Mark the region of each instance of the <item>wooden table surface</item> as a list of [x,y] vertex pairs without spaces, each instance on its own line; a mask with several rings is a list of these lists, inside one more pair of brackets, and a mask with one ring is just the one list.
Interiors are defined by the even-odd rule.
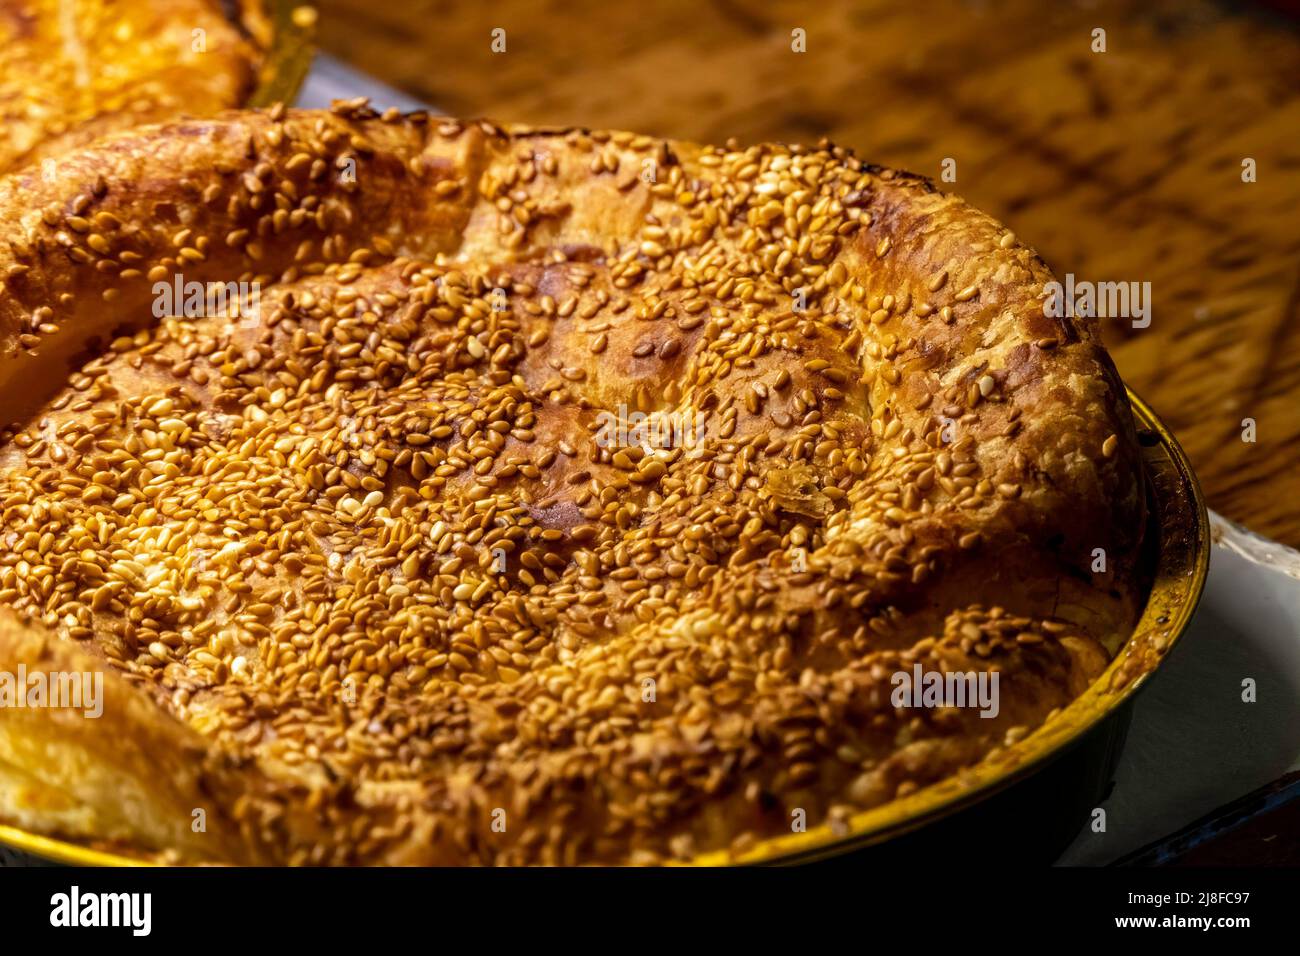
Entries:
[[[1119,319],[1103,322],[1106,340],[1124,377],[1171,426],[1196,466],[1212,508],[1261,532],[1300,548],[1300,21],[1264,6],[1240,9],[1209,2],[975,2],[762,2],[758,0],[508,0],[415,0],[393,5],[362,0],[319,0],[321,46],[364,70],[453,114],[532,123],[622,128],[699,141],[814,141],[825,134],[873,161],[939,177],[945,157],[956,161],[956,182],[944,185],[1005,222],[1063,275],[1083,280],[1151,282],[1152,321],[1145,330]],[[506,52],[492,53],[492,30],[505,29]],[[1257,182],[1242,182],[1242,161],[1255,159]],[[806,53],[790,49],[795,28],[806,31]],[[1106,53],[1092,52],[1095,28],[1105,29]],[[1246,417],[1256,420],[1256,442],[1241,440]]]

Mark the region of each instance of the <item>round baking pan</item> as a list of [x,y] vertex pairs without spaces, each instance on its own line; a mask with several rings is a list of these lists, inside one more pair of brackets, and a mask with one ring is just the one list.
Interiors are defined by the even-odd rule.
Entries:
[[[1146,476],[1148,506],[1145,562],[1153,581],[1142,617],[1105,672],[1081,697],[1034,733],[968,769],[909,796],[857,814],[840,827],[820,826],[806,832],[767,839],[740,854],[724,850],[698,857],[696,865],[723,865],[739,863],[880,862],[912,863],[987,850],[999,864],[1052,862],[1087,822],[1093,809],[1105,798],[1125,739],[1134,697],[1187,628],[1205,586],[1211,545],[1208,517],[1202,493],[1185,454],[1158,416],[1129,390]],[[101,848],[87,847],[0,825],[0,843],[29,855],[25,860],[11,853],[11,862],[93,865],[140,865],[144,861]]]

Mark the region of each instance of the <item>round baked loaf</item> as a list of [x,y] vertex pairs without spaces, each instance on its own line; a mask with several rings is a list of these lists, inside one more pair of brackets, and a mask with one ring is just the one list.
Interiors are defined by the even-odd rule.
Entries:
[[[919,177],[863,164],[841,147],[708,147],[623,133],[532,129],[374,111],[357,101],[326,112],[250,112],[142,129],[63,158],[53,183],[27,171],[0,181],[0,422],[0,497],[6,537],[0,575],[0,647],[9,660],[111,665],[103,719],[67,720],[30,712],[0,729],[0,781],[0,817],[191,860],[306,863],[662,862],[789,832],[795,810],[814,825],[922,788],[1033,732],[1098,676],[1138,615],[1144,490],[1126,395],[1090,321],[1044,316],[1046,266],[1005,228]],[[896,707],[897,673],[998,674],[996,716],[972,707]],[[23,774],[66,799],[33,813]],[[231,283],[202,306],[185,289]],[[210,820],[205,834],[189,826],[198,806]]]

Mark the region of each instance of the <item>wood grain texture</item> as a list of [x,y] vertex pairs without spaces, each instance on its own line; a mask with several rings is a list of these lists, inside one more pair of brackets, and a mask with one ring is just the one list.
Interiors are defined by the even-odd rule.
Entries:
[[[1300,89],[1300,33],[1296,22],[1266,8],[1240,10],[1206,2],[991,3],[769,2],[726,0],[612,4],[605,0],[424,1],[385,6],[362,0],[320,0],[322,45],[355,65],[454,114],[512,121],[611,127],[702,141],[814,141],[825,134],[867,159],[938,177],[945,157],[957,160],[957,182],[945,185],[1009,225],[1061,274],[1084,280],[1151,282],[1152,323],[1140,331],[1125,321],[1104,321],[1106,340],[1124,377],[1169,423],[1194,462],[1212,508],[1295,547],[1300,545]],[[1247,156],[1257,161],[1258,182],[1243,184],[1240,165]],[[491,52],[491,30],[506,29],[507,52]],[[791,30],[807,32],[807,53],[791,52]],[[1106,29],[1107,53],[1092,53],[1092,30]],[[1257,422],[1257,442],[1242,441],[1242,419]]]

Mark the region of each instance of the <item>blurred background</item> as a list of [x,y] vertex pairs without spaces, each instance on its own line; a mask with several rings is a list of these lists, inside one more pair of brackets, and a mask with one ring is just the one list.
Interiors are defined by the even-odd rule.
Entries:
[[[515,122],[621,128],[708,142],[834,139],[866,159],[939,178],[945,158],[955,160],[956,181],[942,184],[1005,222],[1061,275],[1092,281],[1151,282],[1152,324],[1138,331],[1126,320],[1104,321],[1104,335],[1123,376],[1166,419],[1192,458],[1214,509],[1284,543],[1300,547],[1300,81],[1300,22],[1295,2],[1234,4],[1204,0],[872,2],[868,0],[669,0],[615,3],[606,0],[409,0],[397,5],[361,0],[316,0],[322,49],[446,113]],[[1244,418],[1256,420],[1257,442],[1242,441]],[[791,51],[794,29],[806,31],[806,53]],[[1254,159],[1257,182],[1244,183],[1242,162]],[[495,29],[505,30],[505,53],[491,50]],[[1105,52],[1094,52],[1096,29],[1105,30]]]

